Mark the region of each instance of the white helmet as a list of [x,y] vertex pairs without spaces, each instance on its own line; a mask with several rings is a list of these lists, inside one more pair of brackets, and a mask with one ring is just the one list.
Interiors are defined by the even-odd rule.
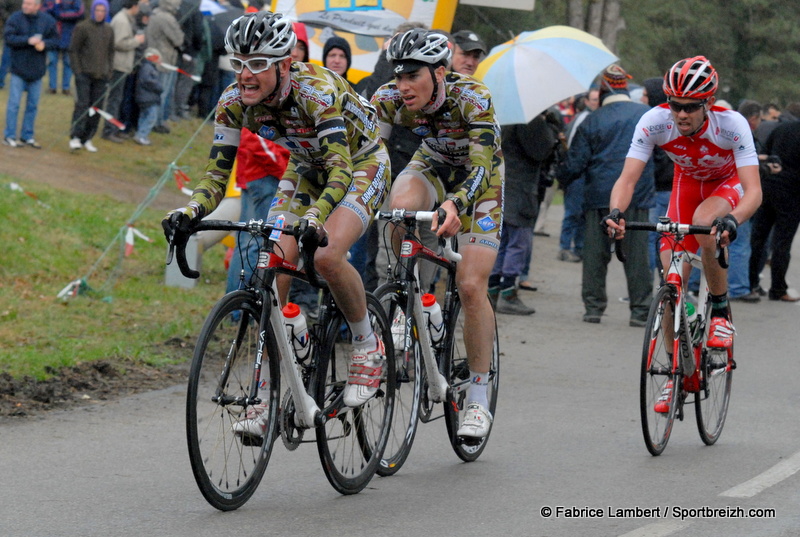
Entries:
[[[409,61],[424,63],[436,69],[439,65],[446,66],[450,63],[451,52],[449,40],[444,34],[433,31],[416,28],[394,37],[391,41],[386,53],[386,57],[395,67],[395,72]],[[404,70],[409,71],[417,70],[410,68]],[[417,69],[421,66],[417,64]]]
[[251,54],[263,54],[267,56],[280,57],[288,56],[295,45],[297,40],[290,20],[279,13],[274,13],[267,11],[260,11],[256,13],[246,14],[234,20],[228,28],[225,37],[225,46],[228,53]]

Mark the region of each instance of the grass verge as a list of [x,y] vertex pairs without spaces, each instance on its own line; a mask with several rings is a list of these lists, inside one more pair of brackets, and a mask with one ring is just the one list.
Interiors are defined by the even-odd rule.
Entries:
[[[195,287],[190,289],[164,286],[166,242],[160,228],[161,211],[145,210],[137,227],[155,242],[136,241],[132,256],[124,257],[119,231],[136,207],[101,196],[60,191],[40,184],[19,184],[22,188],[37,196],[38,200],[8,187],[14,179],[0,174],[0,220],[4,224],[0,229],[0,370],[16,377],[29,376],[42,380],[62,367],[100,360],[111,360],[124,368],[126,364],[162,365],[190,359],[193,342],[205,316],[214,302],[224,291],[225,274],[220,246],[205,253],[203,264],[203,274]],[[89,290],[65,301],[55,297],[71,281],[86,275]],[[186,340],[188,345],[174,346],[175,338]]]

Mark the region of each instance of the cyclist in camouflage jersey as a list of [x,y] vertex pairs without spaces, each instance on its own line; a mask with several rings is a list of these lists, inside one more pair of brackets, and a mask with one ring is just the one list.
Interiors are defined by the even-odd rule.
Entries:
[[[367,228],[390,187],[389,158],[379,134],[375,109],[357,94],[346,81],[331,71],[308,63],[292,62],[290,54],[297,40],[291,22],[284,15],[263,11],[238,17],[228,28],[225,39],[226,49],[234,55],[231,61],[237,81],[223,92],[216,109],[214,139],[205,173],[187,205],[168,214],[164,221],[165,232],[170,233],[175,226],[187,228],[213,210],[222,199],[238,148],[241,129],[247,129],[290,150],[290,161],[272,204],[268,220],[273,222],[283,216],[285,225],[299,228],[305,240],[318,240],[327,233],[329,245],[318,250],[315,259],[317,269],[329,283],[332,294],[347,320],[353,335],[354,353],[344,400],[350,406],[359,406],[374,395],[385,355],[381,342],[374,335],[367,315],[365,293],[360,275],[346,260],[347,251]],[[295,263],[299,253],[296,242],[283,240],[281,246],[287,260]],[[281,299],[285,304],[290,280],[282,276],[279,282]],[[256,428],[262,425],[256,415],[247,425]]]
[[[459,252],[464,257],[458,266],[457,282],[465,316],[465,342],[471,374],[467,411],[458,432],[458,436],[483,437],[488,434],[492,419],[488,407],[487,388],[494,333],[494,316],[487,294],[488,278],[497,256],[502,218],[504,169],[499,130],[488,89],[480,82],[468,76],[446,71],[451,54],[447,37],[434,31],[414,29],[393,38],[387,50],[387,57],[392,65],[395,79],[378,89],[371,100],[378,110],[382,138],[388,139],[395,124],[405,126],[422,138],[422,143],[405,169],[398,174],[389,199],[390,207],[411,210],[431,210],[438,204],[447,215],[442,225],[434,221],[431,228],[444,238],[458,235]],[[394,251],[399,250],[402,233],[393,234]]]

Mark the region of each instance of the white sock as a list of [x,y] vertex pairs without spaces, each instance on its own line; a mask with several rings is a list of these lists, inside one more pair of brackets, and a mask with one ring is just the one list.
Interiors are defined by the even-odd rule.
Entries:
[[481,373],[470,370],[470,383],[467,394],[467,403],[475,402],[481,404],[484,408],[488,409],[489,405],[487,392],[489,380],[489,373]]
[[352,341],[355,347],[359,349],[374,349],[377,345],[377,340],[372,330],[368,315],[361,320],[353,323],[347,321],[352,334]]

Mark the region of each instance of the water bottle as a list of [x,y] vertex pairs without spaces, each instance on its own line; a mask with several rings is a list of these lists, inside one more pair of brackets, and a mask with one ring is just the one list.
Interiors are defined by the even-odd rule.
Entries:
[[424,293],[421,298],[422,299],[423,311],[427,314],[428,322],[428,327],[432,342],[435,343],[439,341],[442,337],[444,332],[444,327],[441,309],[434,295],[429,293]]
[[699,341],[698,326],[698,322],[696,308],[691,302],[685,301],[685,307],[687,318],[687,322],[689,330],[689,334],[691,339],[693,343],[697,343]]
[[311,349],[310,339],[305,318],[298,305],[290,302],[283,307],[283,313],[288,337],[295,351],[296,355],[299,360],[303,360],[308,357]]

